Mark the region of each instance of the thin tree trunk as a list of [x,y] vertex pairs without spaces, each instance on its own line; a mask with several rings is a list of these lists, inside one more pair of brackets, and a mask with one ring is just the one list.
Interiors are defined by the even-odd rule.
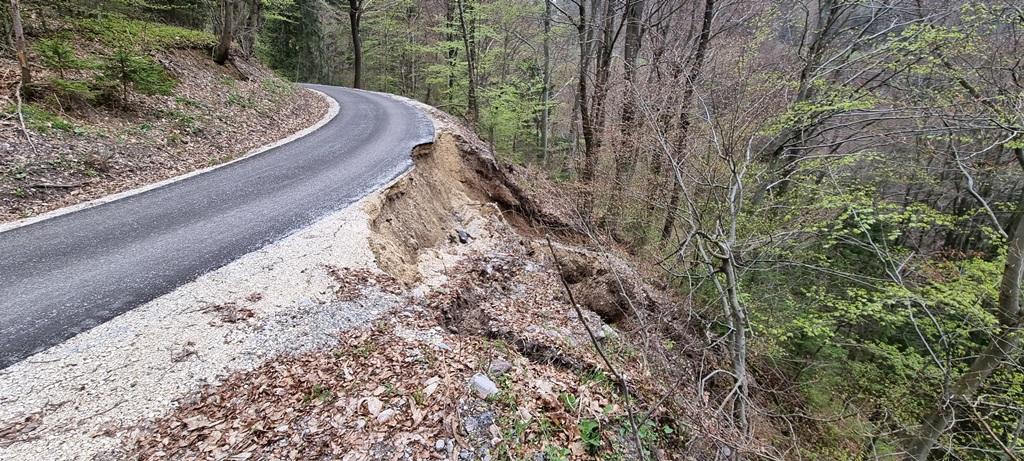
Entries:
[[741,433],[746,437],[750,437],[746,401],[749,395],[747,377],[747,357],[746,330],[748,322],[746,312],[740,302],[740,294],[738,288],[739,281],[734,260],[730,254],[730,258],[723,262],[724,271],[726,276],[728,301],[730,322],[732,327],[730,346],[733,352],[733,372],[737,383],[738,393],[734,407],[734,416]]
[[[580,44],[580,59],[578,81],[577,102],[579,110],[584,148],[582,164],[580,168],[580,181],[584,186],[582,201],[582,214],[586,217],[590,216],[593,205],[593,191],[589,189],[593,187],[593,179],[596,171],[598,146],[595,137],[591,109],[588,78],[588,73],[590,65],[593,34],[593,26],[591,20],[588,16],[585,1],[580,0],[578,4],[579,14],[579,23],[577,27]],[[595,10],[597,0],[591,0],[591,7]]]
[[1024,308],[1021,304],[1021,290],[1024,283],[1024,199],[1017,206],[1018,215],[1015,229],[1010,237],[1004,270],[998,297],[997,314],[1000,330],[981,354],[976,358],[967,372],[960,376],[951,389],[941,397],[930,414],[924,421],[917,436],[909,444],[906,461],[925,461],[941,435],[955,424],[955,414],[956,406],[968,402],[991,374],[1012,354],[1018,349],[1020,341],[1019,329],[1024,323]]
[[248,16],[246,20],[245,29],[240,40],[242,51],[246,56],[251,57],[255,54],[256,43],[261,25],[263,3],[262,5],[262,0],[248,0]]
[[548,163],[549,148],[550,84],[551,76],[550,53],[551,13],[551,0],[545,0],[544,28],[543,51],[544,67],[543,86],[543,103],[541,127],[542,162],[546,167]]
[[354,67],[353,88],[359,89],[363,88],[362,77],[362,45],[360,33],[360,25],[362,13],[363,0],[349,0],[349,12],[353,50],[353,63]]
[[[715,0],[705,0],[705,3],[700,35],[685,85],[679,113],[678,131],[674,145],[675,156],[680,156],[685,149],[690,125],[690,114],[696,82],[701,76],[704,60],[710,39],[711,29],[714,16],[714,6]],[[679,184],[673,184],[672,197],[669,203],[665,221],[662,231],[662,240],[668,239],[675,224],[676,215],[675,208],[678,203]]]
[[466,54],[468,74],[468,107],[467,118],[471,124],[476,124],[479,114],[477,96],[477,87],[475,63],[475,41],[471,34],[470,29],[467,25],[466,14],[466,8],[462,0],[458,0],[458,10],[464,48]]
[[624,53],[624,77],[626,85],[626,93],[623,97],[621,113],[620,138],[623,146],[615,153],[615,176],[613,185],[615,192],[611,205],[610,212],[614,229],[621,229],[621,219],[626,201],[625,193],[632,164],[631,160],[635,159],[638,148],[636,137],[638,127],[636,118],[637,104],[636,73],[643,32],[642,25],[642,15],[645,4],[644,0],[627,0],[624,16],[625,28]]
[[214,54],[214,60],[217,64],[221,65],[225,64],[229,57],[231,42],[233,41],[234,27],[234,0],[222,0],[224,14],[224,18],[219,45],[217,47]]
[[29,86],[32,82],[32,77],[27,58],[27,48],[20,11],[19,0],[10,0],[11,13],[13,30],[15,41],[15,46],[21,72],[21,84],[26,95],[30,92]]

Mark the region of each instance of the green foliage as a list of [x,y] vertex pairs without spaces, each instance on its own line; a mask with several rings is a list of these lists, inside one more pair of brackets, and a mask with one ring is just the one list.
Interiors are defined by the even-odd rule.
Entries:
[[302,402],[308,404],[317,401],[325,404],[334,399],[334,393],[328,388],[319,383],[314,385],[310,392],[302,394]]
[[85,60],[77,58],[75,51],[65,40],[54,38],[52,39],[41,39],[33,46],[33,50],[39,55],[44,65],[58,72],[60,79],[65,79],[65,70],[81,69],[90,67],[89,62]]
[[252,108],[256,107],[255,101],[252,97],[248,96],[235,92],[230,92],[226,98],[226,102],[230,104],[236,105],[243,108]]
[[54,88],[54,96],[63,104],[90,104],[94,103],[97,97],[101,93],[92,82],[85,81],[58,79],[50,81]]
[[262,60],[292,81],[298,81],[328,83],[338,83],[329,79],[325,66],[324,33],[321,19],[326,6],[318,0],[295,0],[288,2],[283,2],[274,9],[272,14],[268,16],[266,25],[257,43],[257,54]]
[[209,48],[215,46],[218,40],[216,36],[211,33],[145,21],[129,19],[118,16],[108,16],[100,19],[88,18],[78,19],[76,24],[84,30],[99,39],[105,46],[114,49],[139,49],[143,50],[181,48]]
[[772,123],[762,130],[764,134],[777,134],[786,128],[809,126],[814,124],[825,118],[841,113],[869,110],[875,108],[878,103],[877,99],[868,93],[859,92],[849,87],[831,86],[820,80],[814,80],[809,84],[812,88],[811,94],[817,95],[813,99],[796,101]]
[[148,56],[140,55],[123,48],[119,48],[110,55],[104,58],[102,73],[102,78],[117,85],[121,100],[127,100],[130,90],[147,95],[172,95],[177,82],[171,79],[161,66]]
[[541,108],[539,95],[541,87],[536,81],[532,85],[515,78],[510,78],[508,83],[486,88],[480,94],[487,105],[481,106],[480,125],[499,151],[509,153],[516,152],[524,143],[531,142],[535,143],[536,128],[532,124]]
[[586,448],[589,453],[594,453],[601,447],[601,429],[599,421],[588,419],[584,419],[579,423],[578,427],[580,431],[580,436],[584,443]]
[[544,453],[547,460],[554,461],[568,461],[571,454],[571,450],[553,445],[546,445],[544,448]]
[[[25,119],[26,127],[41,133],[46,133],[53,129],[64,131],[73,132],[76,128],[74,125],[53,113],[47,111],[32,105],[26,104],[22,106],[22,113]],[[16,106],[10,106],[4,110],[8,113],[16,113],[17,109]]]

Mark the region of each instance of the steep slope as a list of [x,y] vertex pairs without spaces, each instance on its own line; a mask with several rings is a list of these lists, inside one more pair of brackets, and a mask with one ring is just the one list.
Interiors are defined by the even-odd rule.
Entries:
[[[446,115],[431,110],[438,132],[435,143],[415,152],[416,169],[365,205],[372,234],[368,242],[383,273],[333,264],[327,271],[335,281],[329,304],[342,302],[371,303],[382,290],[399,294],[398,301],[377,319],[341,333],[336,342],[321,349],[273,359],[253,370],[236,373],[191,395],[170,413],[131,433],[126,458],[377,459],[588,459],[598,456],[638,459],[637,446],[660,459],[716,459],[736,448],[727,441],[738,439],[714,408],[715,381],[696,382],[697,370],[719,360],[688,332],[664,335],[643,320],[653,313],[668,314],[683,307],[644,285],[626,263],[606,253],[563,244],[548,245],[536,232],[549,226],[569,234],[573,226],[541,208],[488,154],[484,144]],[[567,284],[582,309],[575,311],[562,281]],[[769,446],[744,446],[745,451],[768,452]],[[675,370],[667,375],[665,365],[674,363]]]
[[[237,55],[225,66],[215,65],[204,48],[208,34],[149,23],[111,19],[106,22],[68,19],[56,23],[30,24],[30,57],[35,75],[31,98],[21,101],[19,114],[17,62],[0,62],[0,206],[0,222],[30,217],[59,208],[130,189],[237,158],[252,149],[284,137],[321,119],[329,105],[319,96],[275,76],[266,68]],[[155,73],[163,85],[151,89],[131,80],[119,81],[116,77],[128,78],[135,74],[113,72],[109,66],[119,57]],[[53,47],[69,55],[59,66],[47,58]],[[118,28],[146,28],[144,33],[133,30],[123,33]],[[71,33],[80,39],[69,40]]]

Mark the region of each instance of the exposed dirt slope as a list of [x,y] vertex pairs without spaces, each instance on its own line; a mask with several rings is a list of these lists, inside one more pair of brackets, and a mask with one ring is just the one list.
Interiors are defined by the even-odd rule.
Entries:
[[[173,96],[130,95],[127,102],[98,108],[80,104],[69,106],[43,94],[23,105],[27,130],[22,130],[14,94],[18,78],[16,63],[6,62],[0,65],[0,161],[0,222],[29,217],[59,208],[142,186],[239,157],[254,148],[278,140],[314,123],[326,113],[328,105],[319,95],[281,80],[265,68],[236,57],[226,66],[216,65],[202,50],[169,50],[153,52],[153,57],[178,83]],[[53,77],[47,69],[37,68],[35,80],[44,81]]]
[[[346,332],[333,349],[280,358],[254,370],[233,375],[220,386],[210,386],[140,432],[127,448],[132,459],[188,458],[211,459],[549,459],[638,459],[627,408],[634,410],[644,451],[661,459],[720,459],[735,433],[716,416],[714,383],[695,383],[702,362],[715,363],[714,356],[688,355],[702,349],[700,342],[680,331],[669,341],[637,320],[653,312],[671,313],[674,307],[652,293],[625,263],[605,254],[555,243],[554,252],[563,263],[560,272],[545,241],[531,237],[544,228],[572,229],[570,225],[539,208],[480,147],[484,144],[436,113],[437,141],[415,152],[416,170],[390,188],[368,209],[375,235],[370,243],[380,267],[409,287],[402,306],[379,319],[371,329]],[[631,390],[630,407],[622,395],[623,384],[594,350],[589,330]],[[583,306],[582,321],[569,302],[561,281],[563,276]],[[658,371],[656,360],[676,363],[671,376]],[[340,273],[339,286],[358,282]],[[765,447],[741,447],[747,451],[760,451]]]

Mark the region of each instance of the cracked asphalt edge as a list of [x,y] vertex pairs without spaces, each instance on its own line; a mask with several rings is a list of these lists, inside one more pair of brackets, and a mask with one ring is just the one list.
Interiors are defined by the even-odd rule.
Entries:
[[[328,266],[379,271],[369,245],[369,210],[382,199],[378,191],[347,207],[275,243],[247,255],[180,288],[0,372],[0,461],[92,459],[118,450],[123,440],[143,421],[164,414],[180,398],[235,371],[251,369],[279,355],[299,353],[333,344],[341,330],[367,325],[402,302],[398,296],[368,289],[360,299],[344,302],[334,300],[335,281],[328,271]],[[335,101],[325,121],[338,113]],[[404,176],[378,190],[385,190]]]

